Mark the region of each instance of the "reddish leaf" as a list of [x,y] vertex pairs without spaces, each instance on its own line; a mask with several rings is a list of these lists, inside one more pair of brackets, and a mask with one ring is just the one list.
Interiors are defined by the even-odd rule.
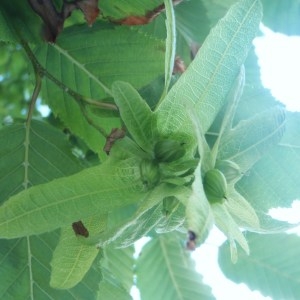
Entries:
[[100,11],[98,7],[98,0],[81,0],[83,1],[78,1],[76,2],[77,6],[83,13],[86,20],[89,25],[92,25],[95,21],[98,16]]
[[[165,10],[165,6],[163,3],[152,10],[147,12],[145,16],[129,16],[123,19],[117,20],[112,20],[112,22],[117,23],[115,24],[134,26],[135,25],[144,25],[149,23],[155,18],[162,12]],[[173,0],[173,4],[175,5],[181,2],[183,0]]]
[[120,139],[124,137],[125,135],[125,131],[122,127],[122,129],[117,128],[113,128],[111,131],[111,132],[106,139],[106,142],[103,149],[107,154],[107,155],[109,154],[112,147],[114,143],[117,139]]

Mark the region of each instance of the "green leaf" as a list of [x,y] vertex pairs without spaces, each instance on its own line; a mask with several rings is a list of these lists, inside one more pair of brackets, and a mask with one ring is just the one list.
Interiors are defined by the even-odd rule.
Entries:
[[231,260],[235,264],[238,258],[237,249],[235,241],[241,246],[245,253],[249,254],[249,247],[246,239],[235,221],[232,217],[225,205],[217,203],[215,203],[211,206],[214,216],[215,224],[227,237],[230,243]]
[[239,2],[230,9],[228,13],[211,32],[202,46],[195,59],[186,71],[172,88],[164,100],[158,108],[156,112],[159,130],[166,136],[178,135],[180,132],[183,137],[190,134],[192,125],[188,114],[185,107],[191,107],[197,112],[198,116],[201,121],[204,132],[208,129],[224,102],[225,98],[231,87],[246,57],[252,41],[258,28],[261,17],[261,6],[259,1],[244,0]]
[[260,227],[260,222],[258,217],[253,207],[246,200],[242,195],[237,192],[233,186],[229,186],[228,191],[228,195],[224,205],[239,227],[241,227],[248,230],[259,231]]
[[220,143],[218,155],[218,159],[225,159],[233,161],[238,164],[242,172],[245,172],[253,166],[258,160],[281,140],[285,129],[285,110],[279,107],[275,107],[275,108],[267,110],[256,115],[249,119],[242,121],[235,127],[224,135]]
[[0,202],[2,202],[14,194],[16,194],[25,188],[28,188],[33,185],[37,185],[55,178],[80,171],[82,168],[74,155],[72,155],[72,150],[67,141],[66,136],[56,129],[42,122],[32,121],[30,128],[24,123],[18,123],[5,127],[0,130],[0,171],[1,185]]
[[133,280],[134,272],[133,274],[134,260],[133,256],[134,252],[134,245],[126,248],[120,249],[114,249],[110,247],[106,247],[104,250],[104,258],[101,265],[105,268],[109,270],[120,282],[127,292],[130,292],[133,284]]
[[[85,98],[98,101],[111,96],[110,85],[117,80],[125,80],[130,83],[136,88],[140,88],[145,85],[164,72],[163,68],[164,62],[164,43],[127,27],[115,27],[99,22],[91,28],[84,26],[73,26],[64,30],[59,36],[55,45],[45,44],[36,49],[37,58],[47,72],[63,83],[55,84],[47,78],[43,87],[43,96],[55,114],[59,116],[72,131],[84,140],[93,151],[101,154],[105,141],[105,137],[89,124],[82,116],[82,112],[79,106],[68,93],[71,89]],[[118,118],[101,118],[93,115],[89,116],[97,126],[101,127],[106,134],[114,127],[119,127],[120,123]]]
[[193,192],[189,198],[186,204],[186,214],[188,230],[192,232],[196,235],[197,244],[202,244],[207,237],[213,224],[213,217],[211,208],[205,194],[202,182],[201,175],[200,167],[199,165],[195,172],[195,179],[192,186]]
[[284,299],[297,299],[300,292],[300,266],[297,262],[297,258],[299,254],[300,240],[299,236],[295,235],[282,234],[264,235],[253,234],[249,233],[247,238],[252,254],[248,256],[241,252],[237,263],[233,265],[230,261],[228,244],[226,241],[221,247],[219,253],[219,264],[224,274],[230,279],[237,283],[246,283],[251,290],[259,290],[264,296],[268,296],[275,300]]
[[166,27],[167,33],[166,44],[165,65],[165,87],[162,95],[162,99],[164,98],[168,91],[173,71],[175,58],[176,44],[176,35],[175,16],[174,11],[173,4],[171,0],[166,0],[164,1],[166,12]]
[[[55,249],[51,263],[51,268],[52,268],[50,284],[53,288],[64,289],[68,289],[73,287],[80,282],[89,270],[98,254],[99,254],[99,249],[94,245],[88,245],[83,243],[80,238],[76,236],[70,224],[68,227],[62,228],[59,242]],[[106,225],[105,219],[98,216],[100,215],[95,215],[85,220],[82,221],[84,225],[88,230],[89,234],[95,233],[105,229]]]
[[147,2],[149,1],[146,2],[142,0],[115,0],[113,4],[113,6],[110,0],[102,0],[101,3],[101,9],[103,12],[104,16],[109,17],[113,19],[121,19],[130,16],[142,16],[156,7],[163,3],[163,0],[154,0]]
[[300,138],[299,134],[300,118],[300,113],[287,113],[286,122],[286,129],[282,139],[278,145],[268,151],[261,160],[254,165],[249,171],[247,175],[242,178],[237,184],[237,189],[255,209],[260,219],[262,228],[270,230],[283,230],[290,227],[289,224],[273,220],[272,218],[267,215],[269,209],[275,207],[290,207],[292,202],[300,197],[300,182],[299,178],[300,154]]
[[137,91],[128,83],[117,81],[112,86],[112,92],[114,96],[114,99],[120,111],[121,117],[131,135],[135,141],[144,151],[148,151],[152,149],[155,135],[155,128],[152,128],[153,113],[145,101],[141,97]]
[[10,27],[8,22],[7,21],[5,13],[1,8],[0,13],[0,41],[9,42],[15,42],[15,37]]
[[137,265],[137,285],[141,293],[141,298],[145,300],[150,299],[163,299],[167,300],[176,299],[184,299],[188,300],[193,299],[214,299],[214,298],[209,287],[203,284],[201,275],[196,272],[194,268],[194,263],[180,241],[178,235],[174,234],[161,235],[153,239],[145,245],[142,251],[142,255],[138,258]]
[[104,164],[86,169],[72,176],[55,180],[49,183],[33,187],[10,198],[0,209],[0,236],[10,238],[41,233],[65,226],[75,221],[92,215],[96,213],[104,214],[116,208],[124,207],[130,204],[136,203],[147,196],[140,178],[139,163],[135,156],[121,161],[113,161],[113,159],[108,160]]
[[[46,182],[58,177],[66,176],[79,171],[81,167],[72,152],[65,135],[58,130],[42,122],[32,121],[30,127],[24,123],[11,125],[0,129],[0,171],[1,185],[0,202],[5,201],[8,196],[19,192],[28,186],[35,185]],[[67,291],[63,291],[52,289],[49,284],[50,278],[50,261],[59,237],[58,232],[51,232],[42,235],[10,240],[1,240],[0,255],[0,268],[6,274],[0,278],[0,297],[4,299],[78,299],[84,297],[94,300],[98,286],[100,273],[98,267],[94,264],[82,282],[77,287]]]
[[299,0],[276,0],[270,1],[266,0],[262,0],[263,8],[264,12],[263,23],[274,31],[283,33],[289,35],[300,35],[300,4]]
[[121,284],[111,273],[104,269],[102,271],[103,278],[100,283],[98,292],[98,296],[97,299],[110,299],[127,300],[131,300],[132,298],[127,291],[123,288]]

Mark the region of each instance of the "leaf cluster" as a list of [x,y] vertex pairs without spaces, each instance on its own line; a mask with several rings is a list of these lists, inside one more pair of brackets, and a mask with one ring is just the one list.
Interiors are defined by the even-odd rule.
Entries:
[[[0,130],[0,256],[1,268],[6,274],[0,278],[0,296],[4,299],[131,299],[130,292],[133,285],[137,286],[143,299],[214,299],[212,292],[195,270],[190,251],[203,244],[215,224],[229,239],[220,249],[220,265],[225,274],[235,282],[244,282],[274,299],[295,297],[298,291],[297,279],[287,282],[285,277],[299,272],[296,265],[292,271],[288,265],[294,258],[291,250],[285,260],[273,246],[279,241],[281,254],[288,245],[296,247],[299,238],[285,233],[291,224],[273,219],[267,212],[275,206],[289,207],[299,195],[299,114],[286,112],[260,84],[258,64],[251,45],[265,10],[264,18],[269,19],[271,7],[266,1],[252,0],[228,1],[184,1],[176,5],[177,1],[100,1],[87,0],[75,1],[17,1],[18,9],[7,0],[0,3],[0,115],[4,122]],[[138,258],[134,254],[134,243],[146,236],[151,237]],[[41,113],[41,104],[47,105],[52,113],[44,118]],[[254,276],[264,270],[264,282]],[[82,10],[84,18],[72,11],[76,8]],[[279,281],[281,289],[270,288]],[[48,42],[40,37],[41,27]],[[264,261],[263,267],[256,261]]]

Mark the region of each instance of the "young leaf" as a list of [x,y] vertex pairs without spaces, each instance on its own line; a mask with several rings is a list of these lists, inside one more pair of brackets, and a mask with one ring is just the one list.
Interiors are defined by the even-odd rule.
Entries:
[[234,265],[230,262],[229,255],[228,243],[226,242],[222,245],[219,251],[219,263],[222,270],[227,277],[238,284],[244,283],[252,290],[259,290],[264,296],[268,296],[275,300],[284,299],[297,299],[300,293],[300,280],[299,276],[300,270],[300,266],[297,260],[299,254],[300,240],[299,236],[290,234],[281,234],[263,235],[248,233],[247,238],[251,251],[251,255],[247,256],[241,251],[238,262]]
[[154,120],[152,111],[147,104],[141,97],[137,91],[128,83],[117,81],[112,86],[112,92],[116,103],[120,111],[121,117],[126,127],[133,138],[138,145],[145,151],[151,151],[153,146],[155,131],[153,120]]
[[169,86],[171,81],[171,78],[173,70],[175,58],[176,42],[176,34],[175,17],[173,5],[172,0],[166,0],[164,1],[166,12],[166,25],[167,33],[166,44],[165,65],[165,85],[161,100],[162,99],[163,100],[168,91]]
[[260,231],[260,222],[258,217],[254,209],[246,200],[242,195],[237,192],[233,186],[229,186],[228,191],[228,196],[224,204],[230,214],[238,225],[238,226],[246,229],[251,231]]
[[218,155],[218,159],[225,159],[233,161],[238,164],[242,172],[246,172],[250,168],[273,146],[275,146],[282,138],[285,128],[285,110],[279,107],[275,107],[275,108],[262,112],[247,120],[242,121],[230,131],[225,134],[221,140]]
[[210,288],[203,283],[201,275],[194,270],[194,263],[184,248],[177,234],[173,233],[171,234],[161,235],[153,239],[143,247],[142,253],[137,262],[137,285],[141,294],[141,298],[146,300],[151,299],[163,299],[167,300],[178,299],[183,299],[187,300],[192,299],[214,299],[212,294]]
[[[99,249],[94,245],[89,245],[82,243],[79,237],[75,235],[70,225],[61,229],[61,233],[59,243],[55,249],[51,263],[51,270],[52,268],[50,284],[53,288],[64,289],[68,289],[73,287],[81,281],[90,268],[93,262],[99,253]],[[83,221],[84,224],[88,229],[91,234],[105,229],[106,225],[106,221],[103,216],[95,215]]]
[[72,176],[55,180],[49,183],[37,186],[22,192],[12,197],[0,207],[0,236],[10,238],[42,233],[48,231],[71,224],[76,220],[80,220],[96,213],[104,214],[116,208],[122,207],[140,201],[148,195],[144,190],[143,184],[140,179],[139,162],[135,156],[121,161],[114,161],[111,159],[101,165],[87,169]]
[[216,203],[211,206],[213,213],[215,221],[216,226],[227,236],[230,243],[231,255],[231,259],[234,264],[238,259],[236,246],[235,241],[240,245],[245,252],[249,255],[249,247],[247,241],[244,236],[240,229],[232,217],[229,213],[227,209],[223,204]]
[[225,98],[231,87],[246,57],[252,41],[258,28],[262,13],[260,1],[242,0],[232,7],[227,14],[210,33],[202,46],[195,59],[173,87],[156,111],[158,127],[162,134],[171,137],[179,132],[183,134],[190,134],[191,130],[191,124],[189,116],[184,107],[192,107],[197,113],[202,125],[204,133],[208,129],[224,102]]
[[201,177],[200,164],[195,171],[195,179],[192,186],[193,191],[186,204],[186,214],[188,230],[195,235],[196,244],[202,244],[208,235],[211,228],[213,224],[213,220],[212,211],[209,204],[204,191]]

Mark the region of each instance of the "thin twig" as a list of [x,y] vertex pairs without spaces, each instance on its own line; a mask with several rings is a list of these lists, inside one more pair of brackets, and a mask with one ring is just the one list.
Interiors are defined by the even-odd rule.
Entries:
[[78,103],[87,122],[105,136],[107,136],[103,128],[94,123],[94,122],[88,115],[85,109],[85,105],[92,105],[97,107],[100,109],[119,111],[116,105],[109,103],[102,102],[87,98],[86,98],[73,90],[57,79],[44,68],[38,61],[30,48],[27,43],[27,42],[21,39],[21,43],[26,53],[32,64],[36,74],[39,74],[40,79],[44,76],[46,77],[59,87],[61,89],[68,94]]

